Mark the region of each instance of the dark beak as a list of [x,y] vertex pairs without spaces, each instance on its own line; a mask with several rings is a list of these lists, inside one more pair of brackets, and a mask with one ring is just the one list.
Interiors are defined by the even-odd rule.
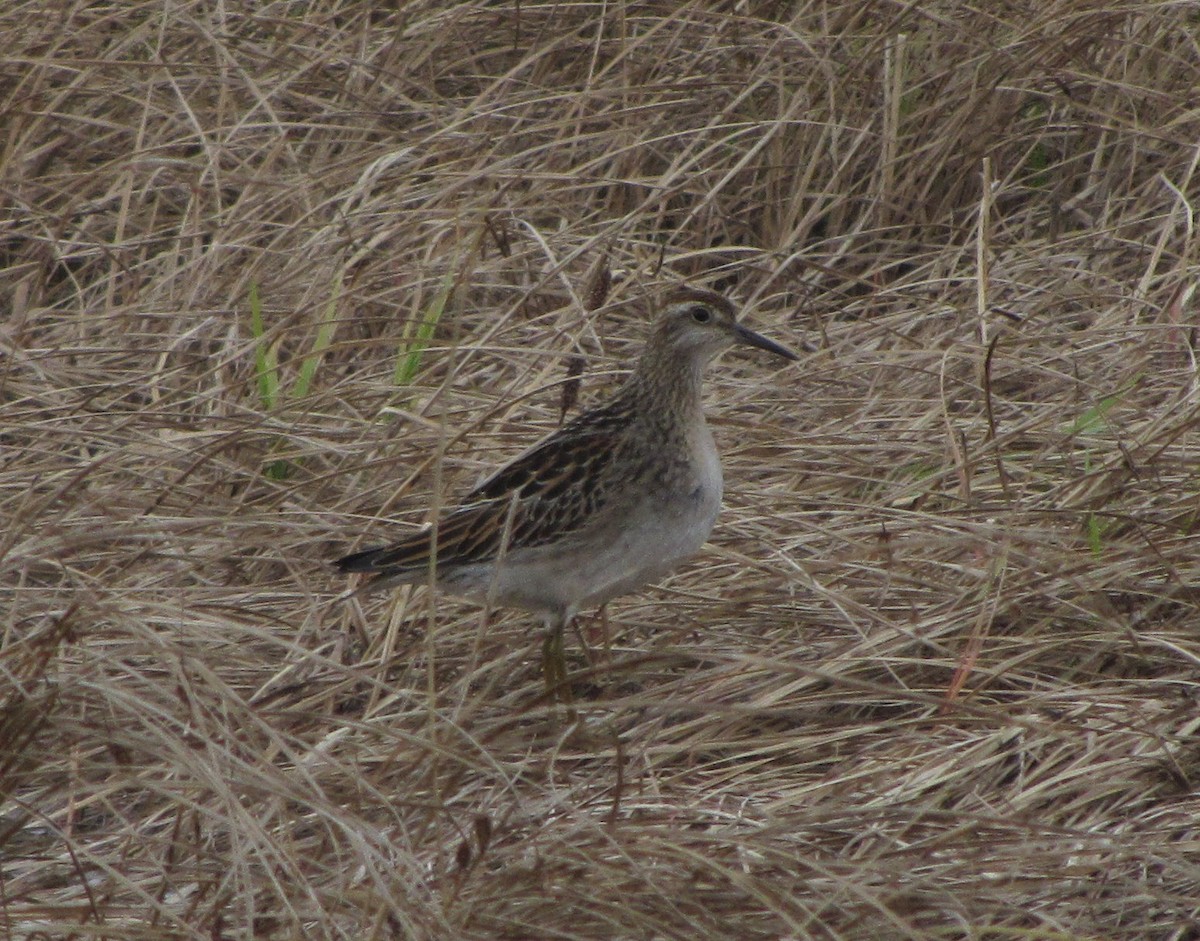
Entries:
[[791,351],[779,344],[739,324],[734,324],[734,333],[740,343],[768,351],[790,361],[796,361],[799,357]]

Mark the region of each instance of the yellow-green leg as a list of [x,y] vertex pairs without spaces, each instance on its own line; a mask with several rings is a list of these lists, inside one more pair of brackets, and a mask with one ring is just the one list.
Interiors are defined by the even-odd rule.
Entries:
[[543,654],[542,669],[547,695],[556,698],[564,704],[569,704],[572,698],[567,673],[564,644],[564,631],[566,619],[562,618],[551,624],[543,645]]

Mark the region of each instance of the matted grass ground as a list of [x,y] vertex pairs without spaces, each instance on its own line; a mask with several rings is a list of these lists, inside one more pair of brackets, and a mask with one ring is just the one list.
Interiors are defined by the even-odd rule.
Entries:
[[[0,331],[0,790],[3,938],[1020,939],[1200,939],[1200,647],[1196,321],[1200,20],[1193,4],[1151,3],[580,3],[120,2],[8,3],[0,8],[4,319]],[[580,370],[579,409],[610,391],[644,332],[650,297],[680,280],[727,290],[756,329],[808,351],[796,367],[728,355],[712,373],[709,412],[726,461],[727,505],[709,548],[666,584],[616,603],[580,625],[592,659],[571,639],[579,727],[540,698],[539,633],[524,618],[414,591],[344,600],[330,557],[406,530],[556,422]]]

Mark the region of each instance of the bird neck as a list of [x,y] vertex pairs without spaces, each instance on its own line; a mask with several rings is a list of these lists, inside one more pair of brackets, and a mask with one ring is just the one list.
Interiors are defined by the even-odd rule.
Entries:
[[701,396],[704,362],[696,357],[665,356],[655,350],[647,349],[626,383],[626,393],[640,401],[642,410],[686,418],[701,413]]

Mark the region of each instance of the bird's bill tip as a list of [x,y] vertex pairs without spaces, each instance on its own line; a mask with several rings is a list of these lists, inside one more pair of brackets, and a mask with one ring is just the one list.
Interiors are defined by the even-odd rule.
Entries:
[[773,353],[789,361],[795,361],[800,359],[795,353],[778,343],[739,324],[735,324],[735,330],[736,336],[741,343]]

